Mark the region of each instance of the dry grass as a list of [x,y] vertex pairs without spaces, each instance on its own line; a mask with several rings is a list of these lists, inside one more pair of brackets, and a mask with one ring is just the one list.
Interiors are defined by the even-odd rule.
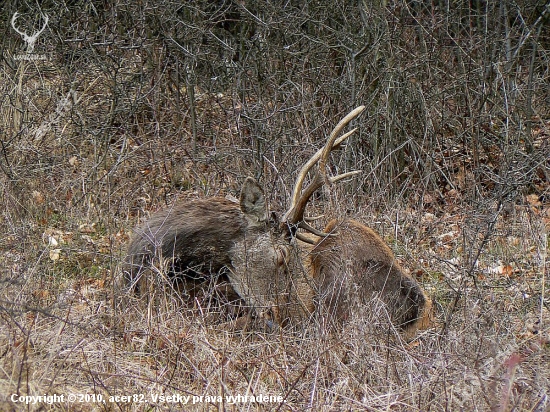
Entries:
[[[50,261],[48,247],[31,251],[39,257],[35,266],[3,265],[2,300],[1,365],[0,387],[3,394],[56,394],[83,393],[101,395],[106,399],[116,395],[142,394],[150,403],[56,404],[54,410],[179,410],[182,405],[154,401],[154,395],[175,395],[198,397],[186,410],[496,410],[543,410],[548,407],[549,370],[548,309],[540,304],[543,294],[545,252],[528,211],[520,210],[515,217],[499,220],[499,227],[511,229],[520,242],[495,238],[477,268],[477,285],[466,274],[457,245],[448,246],[461,237],[450,238],[448,221],[438,218],[421,226],[432,234],[409,250],[405,239],[401,256],[421,263],[424,286],[437,299],[438,325],[406,343],[388,324],[382,307],[363,308],[340,334],[325,335],[314,318],[309,324],[267,333],[257,328],[244,332],[231,332],[227,308],[211,305],[207,294],[188,301],[159,284],[141,299],[118,295],[113,285],[117,259],[98,276],[66,276],[72,270],[69,250],[63,250],[64,257]],[[273,402],[230,404],[228,396],[274,396]],[[422,237],[412,215],[402,221],[402,230],[411,237]],[[512,273],[500,273],[495,264],[503,256],[515,265]],[[2,409],[23,409],[8,400],[3,400]],[[28,410],[42,410],[44,403],[30,406]],[[4,250],[4,263],[14,256]]]
[[[300,26],[289,16],[263,20],[243,12],[239,47],[235,47],[223,25],[234,21],[232,14],[220,19],[210,8],[184,10],[178,1],[142,11],[156,15],[127,21],[160,25],[142,32],[159,38],[123,38],[126,21],[100,21],[125,15],[112,10],[82,11],[73,6],[66,31],[52,35],[39,41],[53,58],[45,62],[3,61],[0,67],[0,132],[0,202],[3,206],[0,222],[0,410],[40,411],[254,410],[544,411],[550,408],[550,327],[548,271],[549,224],[548,171],[549,136],[546,38],[528,57],[511,65],[476,45],[489,44],[492,31],[470,43],[456,36],[435,13],[401,19],[410,2],[390,2],[395,8],[380,11],[383,33],[365,37],[351,25],[349,36],[339,38],[329,24],[326,37],[322,37],[323,22],[333,23],[333,15],[347,19],[342,32],[354,18],[377,22],[373,15],[333,13],[320,1],[321,16],[300,18],[312,27]],[[254,327],[244,332],[232,332],[235,308],[211,301],[209,292],[191,299],[176,294],[157,277],[149,294],[140,299],[123,294],[117,286],[119,267],[132,228],[147,214],[177,200],[215,195],[236,195],[245,176],[254,175],[263,183],[273,210],[284,210],[297,169],[316,149],[351,100],[368,105],[368,112],[358,122],[359,133],[343,155],[334,155],[333,172],[364,169],[363,175],[311,199],[310,214],[354,217],[377,230],[434,299],[438,324],[407,343],[390,325],[381,305],[357,309],[354,317],[339,334],[325,335],[317,320],[275,331]],[[104,397],[106,402],[20,404],[12,402],[11,395],[87,394]],[[190,46],[198,45],[196,67],[187,66],[188,50],[176,41],[191,33]],[[509,84],[518,96],[529,101],[529,110],[505,104]],[[229,396],[275,396],[270,402],[229,403]],[[155,401],[157,395],[192,396],[188,405]],[[175,29],[188,13],[205,19],[195,33],[194,23]],[[22,39],[8,28],[10,46],[22,48]],[[90,26],[111,34],[82,36]],[[250,50],[250,54],[226,57],[228,50]],[[495,50],[512,40],[504,35],[495,41]],[[130,403],[108,397],[138,395]],[[506,65],[510,73],[488,73]],[[184,77],[193,68],[198,79]],[[164,32],[174,36],[168,44]]]

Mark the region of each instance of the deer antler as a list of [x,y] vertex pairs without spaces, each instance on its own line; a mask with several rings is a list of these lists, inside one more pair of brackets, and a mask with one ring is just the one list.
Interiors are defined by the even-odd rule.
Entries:
[[[302,228],[318,236],[329,236],[326,233],[316,230],[304,221],[304,214],[307,203],[314,192],[325,184],[329,185],[353,175],[361,172],[359,171],[353,171],[345,173],[332,177],[327,176],[326,166],[331,151],[336,148],[358,129],[354,129],[337,138],[339,134],[346,125],[363,112],[366,106],[359,106],[343,118],[336,126],[331,133],[325,146],[314,154],[302,168],[298,175],[292,195],[290,207],[283,217],[282,224],[294,234],[297,228]],[[302,191],[303,184],[308,173],[318,161],[319,163],[318,169],[307,187]],[[296,233],[298,238],[307,242],[311,243],[311,240]]]
[[33,53],[35,43],[39,36],[45,29],[48,23],[49,19],[48,15],[41,14],[42,18],[44,19],[44,23],[41,29],[37,32],[30,36],[16,28],[15,23],[19,14],[18,12],[15,12],[12,18],[11,23],[13,28],[18,34],[22,36],[22,38],[27,44],[27,53]]

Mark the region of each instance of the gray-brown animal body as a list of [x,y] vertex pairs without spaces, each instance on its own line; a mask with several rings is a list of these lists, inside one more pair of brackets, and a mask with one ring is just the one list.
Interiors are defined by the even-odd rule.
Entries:
[[291,245],[270,224],[263,192],[254,179],[248,177],[243,185],[239,204],[220,198],[210,198],[180,203],[170,208],[158,212],[136,229],[128,248],[125,276],[130,288],[139,291],[140,277],[150,275],[150,265],[158,265],[184,283],[195,284],[197,279],[209,280],[222,274],[222,278],[228,278],[234,291],[260,316],[274,320],[281,325],[290,319],[305,318],[313,311],[313,292],[302,273],[293,267],[297,259],[291,259]]
[[243,239],[247,228],[247,220],[237,204],[223,198],[215,198],[201,199],[176,204],[172,207],[153,214],[150,219],[136,229],[128,248],[129,281],[137,281],[140,273],[156,259],[163,258],[169,265],[169,272],[192,278],[207,278],[231,265],[230,251],[236,240]]
[[331,236],[314,238],[316,244],[311,246],[301,242],[290,242],[268,222],[264,196],[254,180],[249,178],[242,187],[241,205],[222,198],[211,198],[185,202],[158,212],[136,230],[128,249],[128,280],[134,283],[157,257],[169,263],[169,272],[192,279],[200,276],[203,280],[223,272],[228,277],[235,292],[260,315],[284,325],[289,319],[297,320],[307,318],[315,307],[338,323],[344,323],[357,305],[366,305],[371,298],[379,297],[387,306],[389,316],[395,325],[408,332],[430,325],[431,302],[415,280],[406,274],[397,262],[391,250],[372,229],[354,220],[348,219],[331,221],[324,230]]

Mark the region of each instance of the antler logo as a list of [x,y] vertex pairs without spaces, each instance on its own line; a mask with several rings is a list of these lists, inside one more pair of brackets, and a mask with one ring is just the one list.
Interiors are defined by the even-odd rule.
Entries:
[[30,36],[24,32],[19,30],[16,26],[16,21],[20,13],[15,12],[11,20],[11,24],[13,28],[17,33],[21,35],[23,40],[27,43],[27,54],[33,53],[34,47],[39,35],[44,31],[47,25],[49,18],[47,15],[41,13],[44,23],[41,29]]

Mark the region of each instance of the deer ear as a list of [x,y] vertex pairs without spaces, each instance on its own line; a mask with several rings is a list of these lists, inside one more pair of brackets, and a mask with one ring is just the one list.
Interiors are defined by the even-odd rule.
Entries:
[[267,213],[265,197],[262,189],[256,181],[249,176],[245,181],[242,187],[240,197],[240,206],[241,210],[245,215],[251,224],[264,223],[267,219]]

